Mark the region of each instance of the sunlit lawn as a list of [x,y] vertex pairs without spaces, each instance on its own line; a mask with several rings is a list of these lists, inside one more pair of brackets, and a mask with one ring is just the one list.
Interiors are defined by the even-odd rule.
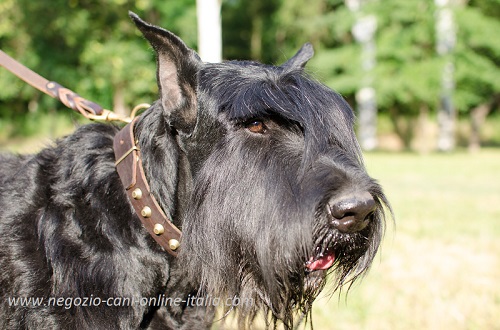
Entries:
[[343,295],[317,301],[314,310],[314,329],[500,329],[500,150],[491,149],[475,154],[464,153],[420,155],[375,153],[366,155],[366,163],[370,173],[382,183],[396,213],[396,226],[389,225],[381,253],[368,276],[348,294],[347,298]]
[[[324,330],[335,329],[382,329],[500,329],[500,149],[488,149],[476,154],[460,152],[450,154],[366,153],[366,164],[371,175],[381,182],[393,206],[396,217],[396,225],[388,224],[382,250],[367,277],[352,288],[348,295],[322,297],[316,301],[313,314],[314,329]],[[4,145],[2,150],[31,151],[32,147]],[[218,329],[221,323],[216,323],[213,328]],[[37,149],[41,143],[35,143]],[[226,329],[232,328],[226,324]]]

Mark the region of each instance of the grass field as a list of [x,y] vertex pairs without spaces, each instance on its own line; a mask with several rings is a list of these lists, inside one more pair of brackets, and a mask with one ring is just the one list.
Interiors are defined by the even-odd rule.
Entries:
[[[338,330],[437,329],[500,329],[500,149],[487,149],[475,154],[463,152],[421,155],[406,153],[367,153],[365,158],[369,173],[381,182],[393,206],[396,217],[395,225],[388,224],[384,242],[380,253],[367,277],[352,288],[348,295],[322,296],[315,302],[313,314],[314,330]],[[3,145],[0,149],[24,152],[32,152],[48,141],[18,141]],[[216,323],[214,329],[220,328]]]
[[381,182],[393,206],[396,217],[396,226],[389,224],[381,252],[367,277],[346,296],[326,298],[316,301],[313,315],[314,329],[371,329],[500,329],[500,150],[490,149],[476,154],[462,153],[428,155],[373,153],[365,155],[369,173]]

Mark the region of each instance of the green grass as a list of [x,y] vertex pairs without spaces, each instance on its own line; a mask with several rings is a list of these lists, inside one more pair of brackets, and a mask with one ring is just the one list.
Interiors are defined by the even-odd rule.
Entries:
[[419,155],[411,154],[370,153],[366,155],[366,163],[370,174],[379,180],[384,187],[396,215],[396,226],[388,225],[382,250],[367,277],[350,291],[347,297],[338,295],[316,301],[313,316],[315,329],[493,329],[500,329],[500,150],[489,149],[476,154],[463,153]]

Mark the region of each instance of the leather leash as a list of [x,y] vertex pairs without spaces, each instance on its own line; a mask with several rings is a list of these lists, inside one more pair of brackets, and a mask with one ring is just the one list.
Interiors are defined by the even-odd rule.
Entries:
[[49,81],[18,62],[0,50],[0,66],[2,66],[35,88],[60,101],[69,108],[70,108],[78,112],[87,118],[93,120],[116,121],[130,122],[133,119],[120,116],[109,110],[104,109],[98,104],[85,99],[74,92],[64,87],[53,81]]
[[134,137],[133,127],[136,121],[135,114],[143,105],[138,105],[132,112],[131,117],[122,117],[111,111],[103,108],[98,104],[83,98],[74,92],[53,81],[49,81],[18,62],[0,50],[0,66],[2,66],[35,88],[60,101],[68,107],[80,113],[87,118],[92,120],[119,121],[129,123],[115,135],[113,147],[116,161],[115,166],[130,201],[141,222],[157,243],[173,256],[177,256],[177,250],[180,246],[181,232],[167,217],[151,192],[145,175],[140,156],[140,150]]

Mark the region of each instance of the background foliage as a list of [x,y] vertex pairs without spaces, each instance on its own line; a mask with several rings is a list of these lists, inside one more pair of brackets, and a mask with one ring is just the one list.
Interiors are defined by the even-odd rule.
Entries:
[[[196,50],[196,0],[1,0],[0,5],[0,48],[4,51],[50,80],[54,80],[88,98],[119,112],[126,112],[139,102],[150,102],[156,98],[156,88],[153,55],[128,18],[127,11],[133,10],[150,22],[167,28],[179,35]],[[252,59],[270,63],[281,63],[290,56],[305,42],[313,42],[317,54],[308,66],[320,79],[339,92],[354,106],[354,92],[361,87],[363,72],[361,68],[360,47],[355,41],[351,31],[356,18],[342,0],[255,0],[222,0],[224,59]],[[436,52],[435,20],[436,8],[433,0],[370,0],[362,8],[362,15],[374,14],[377,19],[376,43],[377,51],[377,64],[374,76],[379,113],[391,120],[390,130],[396,132],[406,147],[410,147],[417,121],[422,115],[433,118],[437,110],[443,61]],[[498,108],[500,93],[500,45],[497,34],[500,29],[500,0],[455,0],[453,7],[457,31],[457,44],[452,55],[456,70],[454,103],[461,116],[467,116],[476,109],[483,109],[486,114]],[[10,123],[23,123],[36,113],[58,113],[67,110],[61,105],[40,93],[3,70],[0,70],[0,130]],[[29,130],[11,130],[9,134],[29,134]]]

